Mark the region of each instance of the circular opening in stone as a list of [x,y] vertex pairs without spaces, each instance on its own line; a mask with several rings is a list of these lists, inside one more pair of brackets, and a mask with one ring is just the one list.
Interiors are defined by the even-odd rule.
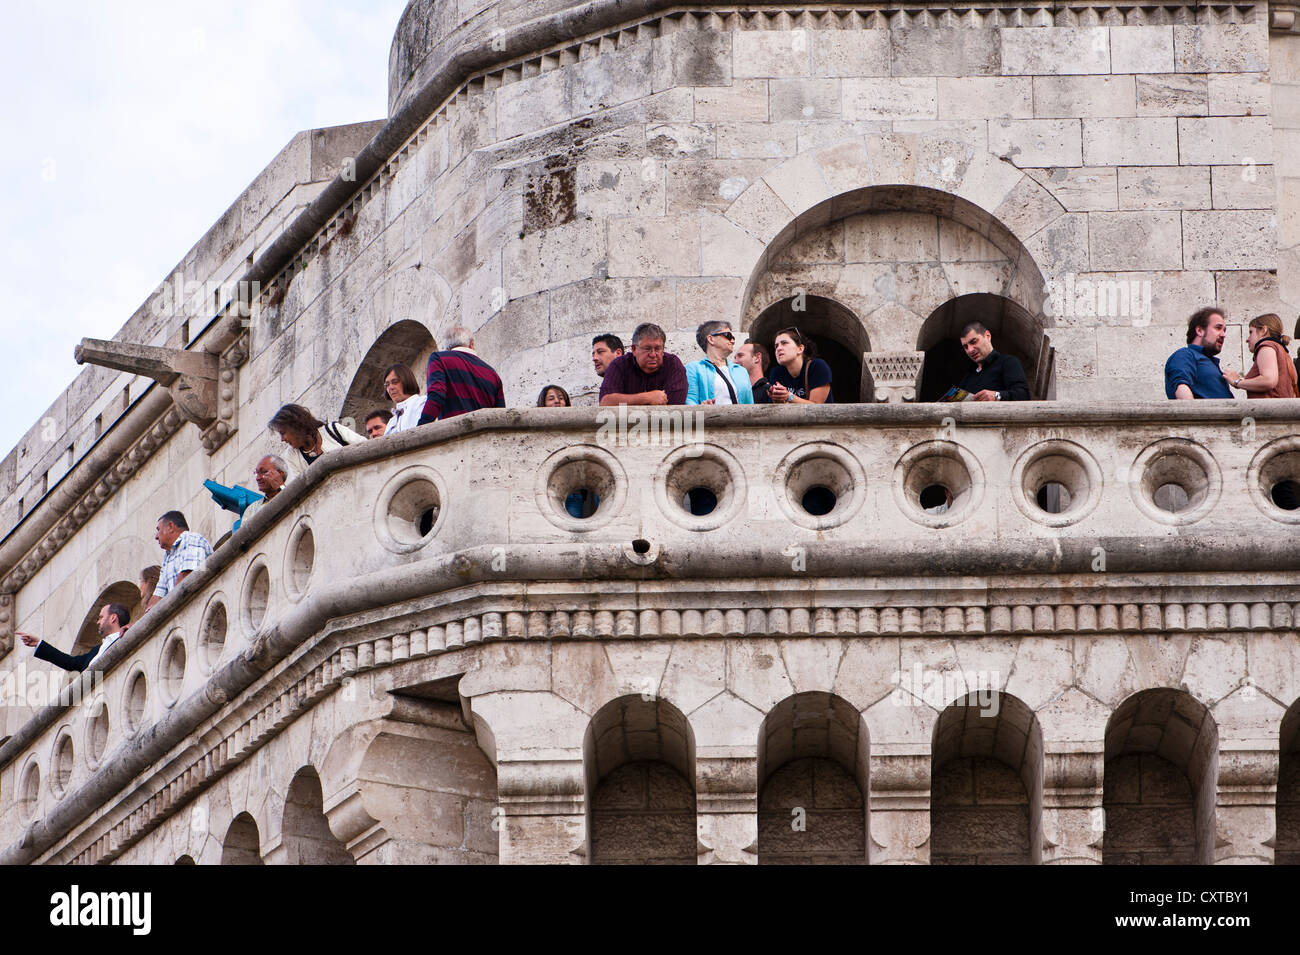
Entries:
[[576,519],[587,519],[595,514],[599,506],[599,495],[589,488],[580,488],[566,495],[564,503],[564,510],[570,516]]
[[97,712],[90,718],[87,733],[88,750],[91,762],[97,764],[102,758],[106,750],[109,731],[109,724],[106,707],[101,702],[97,707]]
[[132,732],[138,731],[143,723],[147,700],[147,682],[143,672],[138,672],[132,677],[129,687],[126,703],[126,723]]
[[437,488],[433,482],[424,478],[416,478],[403,485],[389,500],[386,517],[389,533],[397,543],[407,545],[419,544],[432,533],[440,511],[441,503]]
[[1291,511],[1300,509],[1300,481],[1289,479],[1284,479],[1273,484],[1270,494],[1270,498],[1275,505],[1281,509]]
[[300,526],[290,545],[288,575],[288,581],[291,592],[298,597],[306,593],[313,570],[315,554],[314,535],[310,527],[304,524]]
[[597,513],[602,499],[609,499],[615,492],[615,478],[607,465],[598,459],[584,457],[567,460],[552,471],[547,482],[547,497],[557,511],[573,519],[584,520],[591,518]]
[[906,470],[903,479],[903,488],[905,499],[927,516],[943,517],[946,523],[954,513],[966,506],[974,495],[974,486],[970,470],[955,446],[939,445],[929,452],[916,458]]
[[269,602],[270,586],[269,573],[265,565],[260,564],[255,567],[248,580],[244,598],[244,622],[248,633],[255,633],[261,626],[265,618]]
[[39,768],[35,761],[31,761],[23,774],[19,797],[21,808],[26,815],[30,816],[35,810],[39,796],[40,784],[40,773]]
[[650,542],[644,539],[636,539],[632,541],[633,551],[638,554],[644,554],[648,553],[651,547]]
[[216,665],[223,652],[228,629],[228,620],[225,605],[220,601],[214,601],[210,607],[205,621],[201,629],[199,642],[201,657],[205,666],[210,669]]
[[1152,494],[1152,501],[1159,508],[1174,514],[1188,509],[1190,502],[1190,498],[1187,491],[1181,484],[1170,482],[1158,486]]
[[791,501],[811,517],[825,517],[833,513],[838,505],[848,506],[853,499],[854,479],[846,465],[829,454],[815,452],[800,459],[790,468],[786,478],[786,489]]
[[831,513],[834,509],[837,501],[837,496],[834,490],[822,485],[815,485],[805,492],[800,502],[803,509],[813,516],[821,517]]
[[1068,511],[1073,499],[1067,486],[1059,482],[1050,481],[1043,484],[1038,490],[1035,496],[1035,501],[1040,510],[1050,514],[1059,514]]
[[711,488],[702,486],[688,489],[682,500],[682,505],[692,516],[705,516],[711,513],[717,508],[718,502],[717,496]]
[[51,770],[51,787],[55,794],[60,797],[66,794],[68,786],[72,776],[74,755],[72,741],[69,735],[63,734],[56,744]]
[[173,702],[178,699],[182,688],[186,665],[186,652],[184,640],[179,631],[174,631],[164,651],[162,666],[160,675],[161,691],[168,700]]
[[730,504],[732,489],[731,475],[723,462],[713,457],[700,456],[691,458],[682,457],[667,475],[667,490],[669,499],[678,502],[685,512],[693,516],[705,516]]
[[1173,451],[1166,451],[1153,457],[1147,464],[1141,476],[1141,490],[1155,507],[1170,513],[1179,513],[1196,508],[1206,499],[1210,486],[1209,477],[1203,465],[1190,455]]
[[945,513],[952,504],[953,496],[947,487],[939,484],[931,484],[922,489],[918,496],[919,503],[922,509],[928,513]]

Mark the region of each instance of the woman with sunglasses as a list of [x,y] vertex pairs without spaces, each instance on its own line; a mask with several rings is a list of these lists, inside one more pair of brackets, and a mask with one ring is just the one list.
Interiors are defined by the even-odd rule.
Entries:
[[700,324],[695,338],[707,357],[686,365],[688,388],[686,405],[712,404],[754,404],[748,371],[728,357],[733,352],[735,339],[730,324],[725,321],[713,320]]
[[771,367],[769,395],[773,404],[787,403],[817,404],[833,402],[831,390],[831,369],[825,361],[815,357],[815,345],[793,326],[777,332],[774,341],[775,364]]

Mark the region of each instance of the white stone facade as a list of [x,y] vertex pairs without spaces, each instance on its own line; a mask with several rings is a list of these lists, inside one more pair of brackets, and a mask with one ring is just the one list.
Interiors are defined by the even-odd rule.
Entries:
[[[1218,302],[1230,316],[1224,365],[1246,368],[1244,324],[1257,313],[1300,313],[1300,22],[1293,5],[1075,7],[841,4],[832,8],[604,3],[414,1],[399,24],[390,64],[390,121],[299,134],[176,269],[183,282],[258,282],[251,310],[143,306],[117,340],[211,354],[210,401],[133,373],[89,368],[0,467],[0,692],[0,860],[7,862],[756,862],[1300,862],[1300,596],[1294,535],[1300,514],[1276,505],[1271,489],[1300,475],[1299,401],[1168,403],[1162,369],[1196,307]],[[284,401],[354,420],[380,402],[380,371],[392,361],[421,362],[452,325],[465,324],[505,382],[508,406],[329,454],[248,522],[83,678],[91,705],[65,699],[11,633],[31,630],[66,648],[158,552],[151,535],[159,513],[177,507],[216,544],[231,526],[201,483],[249,484],[254,461],[278,446],[264,424]],[[839,404],[818,408],[680,409],[655,416],[529,407],[549,382],[594,405],[591,336],[655,320],[687,361],[702,320],[721,317],[760,341],[792,322],[829,345]],[[1023,360],[1035,402],[982,407],[933,404],[953,337],[969,317],[987,322],[999,347]],[[592,518],[569,517],[564,496],[583,487],[601,498]],[[716,509],[695,517],[680,502],[697,487],[713,492]],[[953,497],[946,512],[927,512],[920,496],[937,484]],[[828,514],[804,506],[818,486],[835,496]]]

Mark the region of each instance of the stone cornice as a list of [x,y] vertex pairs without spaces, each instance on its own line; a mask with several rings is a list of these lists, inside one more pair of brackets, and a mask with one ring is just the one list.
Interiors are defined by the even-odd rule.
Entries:
[[1292,34],[1300,34],[1300,3],[1270,3],[1269,16],[1269,26],[1271,31],[1275,33]]

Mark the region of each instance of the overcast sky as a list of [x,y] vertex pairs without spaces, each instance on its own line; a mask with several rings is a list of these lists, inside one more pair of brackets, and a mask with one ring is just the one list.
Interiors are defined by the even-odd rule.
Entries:
[[0,377],[0,457],[6,455],[81,370],[71,355],[81,336],[111,338],[210,226],[297,131],[386,117],[388,52],[405,0],[224,0],[217,4],[182,0],[116,0],[21,4],[4,2],[5,27],[0,36],[0,123],[7,147],[0,151],[0,244],[4,372]]

